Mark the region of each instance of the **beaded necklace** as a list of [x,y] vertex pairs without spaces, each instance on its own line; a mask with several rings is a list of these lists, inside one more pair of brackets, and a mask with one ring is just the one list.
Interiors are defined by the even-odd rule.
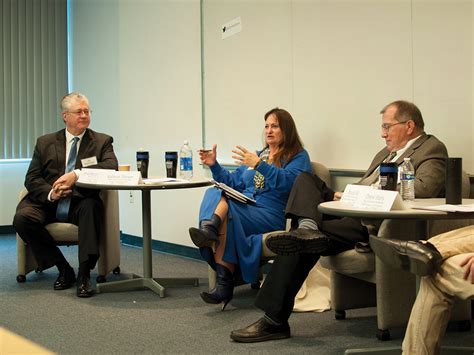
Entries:
[[[254,186],[255,190],[259,189],[263,189],[265,186],[265,179],[263,175],[259,172],[255,170],[254,180],[253,178]],[[259,158],[263,161],[269,164],[273,164],[269,157],[270,152],[270,148],[266,148],[259,154]]]

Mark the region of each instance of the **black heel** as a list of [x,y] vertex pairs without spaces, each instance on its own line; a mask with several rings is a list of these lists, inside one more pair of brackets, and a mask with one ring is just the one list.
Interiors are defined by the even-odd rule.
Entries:
[[215,288],[210,292],[202,292],[200,295],[204,302],[211,304],[219,304],[223,302],[222,311],[226,308],[227,304],[232,300],[233,296],[233,290],[234,286],[233,281],[233,275],[231,271],[224,266],[220,264],[216,264],[217,284]]
[[223,302],[225,303],[223,305],[221,311],[224,311],[227,305],[232,299],[231,297],[230,299],[229,299]]

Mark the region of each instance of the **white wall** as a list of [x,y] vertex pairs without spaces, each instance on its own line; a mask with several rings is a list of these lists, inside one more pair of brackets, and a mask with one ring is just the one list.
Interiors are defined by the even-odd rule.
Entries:
[[[474,172],[472,89],[472,21],[472,0],[306,0],[238,1],[204,0],[204,52],[206,125],[205,129],[206,141],[219,141],[226,152],[238,141],[253,147],[260,143],[255,133],[260,131],[262,114],[273,106],[287,107],[294,117],[303,140],[313,160],[320,161],[331,168],[366,169],[375,151],[383,147],[384,141],[380,137],[380,110],[385,104],[398,99],[414,101],[420,108],[425,119],[426,131],[435,135],[445,143],[451,156],[461,156],[467,172]],[[242,31],[225,39],[220,38],[222,25],[237,17],[241,17]],[[232,138],[222,135],[229,127],[228,122],[232,122]]]
[[[135,165],[135,152],[142,147],[150,151],[149,176],[165,176],[164,153],[168,150],[178,150],[186,138],[195,151],[201,144],[200,4],[199,0],[165,1],[137,0],[133,1],[106,0],[73,0],[74,89],[88,95],[94,111],[91,128],[110,133],[115,138],[114,146],[120,163]],[[196,189],[152,192],[152,238],[185,245],[191,245],[187,229],[197,224],[199,205],[205,188]],[[141,197],[139,192],[124,192],[120,193],[121,228],[124,233],[141,236]],[[205,173],[194,159],[195,175],[202,177]]]
[[[308,118],[299,127],[308,148],[316,158],[334,168],[365,169],[374,151],[380,146],[378,112],[385,101],[401,96],[418,101],[426,118],[428,131],[454,143],[448,147],[452,155],[471,153],[464,165],[474,174],[473,114],[474,100],[472,88],[474,59],[473,38],[474,8],[470,0],[439,1],[413,0],[361,1],[293,0],[226,1],[204,0],[205,72],[206,122],[215,117],[218,121],[216,133],[211,133],[206,144],[234,145],[241,142],[233,138],[239,129],[248,133],[243,144],[259,146],[264,110],[276,105],[288,107],[295,117]],[[184,139],[188,139],[194,149],[200,148],[202,133],[201,109],[200,0],[72,0],[73,26],[73,88],[89,96],[93,112],[91,128],[112,134],[115,140],[115,148],[120,162],[134,164],[136,150],[142,146],[151,153],[150,175],[164,175],[164,151],[178,150]],[[158,191],[152,192],[153,224],[152,234],[155,239],[191,246],[186,228],[197,223],[198,210],[204,188],[190,190]],[[4,201],[0,216],[0,225],[10,225],[18,192],[22,185],[28,164],[0,164],[0,198]],[[121,228],[126,234],[141,235],[140,193],[121,192]],[[242,16],[243,32],[222,42],[220,36],[220,25],[238,15]],[[361,134],[365,137],[346,156],[350,164],[337,165],[341,152],[346,150],[344,136]],[[417,19],[413,37],[409,33],[408,13]],[[209,51],[213,44],[227,50],[227,56]],[[259,69],[256,76],[248,75],[252,58]],[[412,44],[416,47],[411,60],[400,54],[411,50]],[[202,177],[207,173],[195,162],[195,174]],[[311,129],[327,133],[320,139],[314,139]],[[348,123],[361,120],[359,131]],[[229,159],[228,148],[218,152]],[[227,62],[227,67],[218,66],[217,59]],[[438,42],[451,44],[439,49]],[[337,121],[338,129],[330,130]],[[251,117],[251,124],[242,122]],[[389,41],[395,35],[399,40]]]
[[0,212],[0,226],[11,226],[18,201],[19,192],[23,187],[25,176],[29,165],[29,161],[4,161],[0,163],[0,200],[2,204]]

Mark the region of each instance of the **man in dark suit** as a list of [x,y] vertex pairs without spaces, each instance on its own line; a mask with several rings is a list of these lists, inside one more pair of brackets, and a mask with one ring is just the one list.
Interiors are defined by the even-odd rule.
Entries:
[[[294,304],[295,297],[308,274],[322,255],[333,255],[353,248],[358,243],[367,243],[369,235],[367,228],[356,218],[323,216],[318,210],[318,205],[322,202],[341,199],[342,193],[332,191],[318,176],[303,173],[296,180],[291,192],[286,208],[286,217],[292,220],[292,231],[269,237],[265,243],[271,250],[278,254],[256,300],[256,306],[265,311],[265,316],[249,326],[231,333],[231,338],[238,342],[256,342],[290,337],[290,328],[288,323]],[[417,198],[440,197],[444,195],[445,177],[445,161],[448,156],[446,148],[437,138],[424,132],[424,122],[420,111],[412,102],[396,101],[389,104],[382,109],[381,137],[385,140],[386,145],[374,158],[359,184],[368,185],[377,183],[379,176],[378,168],[381,162],[395,162],[400,165],[405,157],[410,157],[415,170],[415,193]]]
[[44,226],[55,221],[62,221],[72,223],[78,226],[78,240],[79,267],[76,293],[78,297],[89,297],[93,295],[90,283],[90,270],[94,268],[99,256],[99,241],[103,218],[103,206],[98,190],[85,189],[74,186],[81,172],[81,168],[117,169],[118,163],[112,146],[113,138],[107,135],[89,129],[91,111],[87,97],[78,93],[70,93],[61,100],[62,117],[66,125],[66,129],[39,137],[37,141],[29,168],[26,175],[25,184],[29,194],[18,204],[13,223],[18,235],[31,247],[40,270],[45,270],[55,265],[59,271],[59,275],[54,284],[54,290],[69,289],[76,281],[75,273]]

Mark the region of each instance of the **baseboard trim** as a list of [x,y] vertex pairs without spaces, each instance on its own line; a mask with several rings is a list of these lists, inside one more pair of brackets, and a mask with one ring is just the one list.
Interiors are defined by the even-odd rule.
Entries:
[[[177,255],[193,259],[202,260],[198,248],[190,247],[162,241],[152,239],[152,250],[170,254]],[[143,238],[121,232],[120,237],[122,243],[128,245],[138,247],[143,247]]]
[[3,226],[0,226],[0,234],[7,234],[12,235],[10,234],[15,234],[16,232],[13,226],[14,225],[7,225]]
[[[202,260],[198,248],[191,247],[157,240],[152,240],[152,250],[170,254],[175,255],[186,257],[193,259]],[[140,237],[120,232],[120,239],[122,243],[128,245],[138,247],[143,247],[143,241],[142,237]],[[4,226],[0,226],[0,235],[11,235],[16,233],[15,228],[11,225],[6,225]]]

